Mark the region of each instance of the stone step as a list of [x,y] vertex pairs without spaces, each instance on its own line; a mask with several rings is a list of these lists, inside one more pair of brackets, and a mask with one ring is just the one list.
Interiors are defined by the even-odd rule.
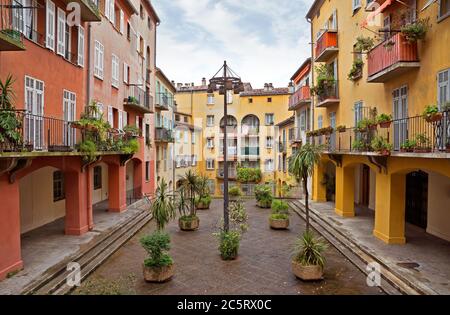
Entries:
[[[337,227],[323,218],[316,210],[310,208],[310,218],[314,228],[319,228],[318,233],[326,232],[322,235],[329,241],[344,255],[364,273],[367,275],[370,272],[366,270],[367,264],[374,262],[378,263],[381,267],[381,275],[384,280],[381,288],[388,294],[406,294],[410,295],[435,294],[426,288],[422,288],[412,283],[407,279],[397,273],[393,270],[379,258],[357,244],[346,235]],[[304,218],[304,204],[299,201],[292,201],[290,204],[292,209],[299,215]]]

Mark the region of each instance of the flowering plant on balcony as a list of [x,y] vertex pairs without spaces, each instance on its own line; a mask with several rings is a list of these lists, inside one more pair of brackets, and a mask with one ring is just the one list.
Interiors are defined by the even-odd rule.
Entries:
[[371,142],[371,148],[375,151],[381,154],[382,155],[386,155],[384,156],[390,155],[391,149],[392,151],[392,146],[384,137],[380,136],[376,136]]
[[434,105],[428,105],[425,109],[423,113],[423,116],[426,121],[430,123],[436,122],[441,120],[443,116],[441,112],[439,112],[439,110],[438,106]]
[[262,174],[260,169],[254,168],[244,168],[238,167],[237,172],[237,180],[242,183],[259,182],[260,182],[262,178]]
[[324,127],[326,128],[322,128],[319,130],[319,134],[322,135],[327,135],[325,136],[331,135],[334,131],[335,130],[331,127]]
[[405,140],[402,144],[400,148],[402,152],[413,152],[415,147],[417,146],[417,141],[413,140]]
[[140,133],[140,131],[138,127],[134,125],[128,125],[124,127],[123,130],[125,133],[127,137],[138,137]]
[[358,123],[356,127],[357,131],[360,132],[366,132],[370,130],[376,130],[377,126],[377,123],[375,119],[374,119],[365,118],[358,122]]
[[349,74],[348,75],[348,79],[352,81],[356,81],[358,79],[362,77],[362,74],[364,63],[361,59],[356,59],[353,63],[352,67]]
[[370,144],[368,144],[362,139],[356,139],[352,144],[352,150],[361,152],[364,151],[370,151],[371,147],[370,148]]
[[341,125],[336,127],[336,131],[339,131],[337,132],[342,133],[346,131],[346,127],[345,125]]
[[424,19],[418,19],[414,22],[406,25],[401,28],[401,32],[410,43],[413,43],[424,39],[430,27],[429,20],[431,19],[428,18]]
[[354,48],[356,52],[361,53],[370,51],[374,46],[375,44],[374,39],[370,37],[358,36],[357,39],[357,41]]
[[392,116],[391,114],[387,114],[381,113],[383,114],[378,115],[376,119],[378,124],[379,124],[381,128],[389,128],[391,124],[392,120]]
[[322,96],[326,94],[330,87],[331,87],[335,84],[334,71],[332,67],[332,66],[324,64],[323,64],[316,67],[317,77],[317,85],[311,88],[310,90],[313,95],[315,95]]

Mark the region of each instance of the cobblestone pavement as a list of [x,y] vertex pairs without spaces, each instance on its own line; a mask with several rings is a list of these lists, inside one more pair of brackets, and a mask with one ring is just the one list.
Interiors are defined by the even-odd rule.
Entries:
[[304,221],[292,213],[290,229],[286,231],[273,231],[268,226],[268,216],[271,209],[260,209],[255,206],[255,201],[249,200],[245,203],[249,216],[249,231],[244,235],[239,252],[239,257],[236,261],[226,262],[222,261],[219,255],[217,241],[212,234],[216,229],[222,214],[222,200],[214,200],[210,210],[199,211],[200,229],[195,232],[180,232],[176,221],[166,227],[172,238],[172,248],[170,253],[174,259],[176,271],[173,280],[162,284],[151,284],[144,282],[142,274],[142,263],[146,255],[139,243],[139,238],[155,229],[153,221],[149,224],[103,264],[73,293],[78,294],[174,294],[178,295],[189,294],[211,294],[216,295],[247,294],[251,295],[264,294],[384,294],[377,288],[367,287],[365,275],[353,265],[331,245],[326,252],[325,280],[318,282],[301,282],[291,273],[290,263],[293,244],[297,236],[304,231]]

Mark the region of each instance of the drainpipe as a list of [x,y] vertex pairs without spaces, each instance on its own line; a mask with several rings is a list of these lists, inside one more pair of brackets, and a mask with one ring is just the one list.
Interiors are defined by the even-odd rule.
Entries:
[[[307,22],[310,24],[310,28],[311,48],[311,81],[310,85],[314,85],[315,84],[314,79],[314,58],[313,60],[314,52],[314,42],[312,20],[308,18],[306,18]],[[314,97],[311,97],[311,115],[310,120],[311,126],[311,130],[314,130],[314,125],[315,121],[314,120],[315,106],[314,101],[315,101]]]
[[91,82],[91,29],[92,27],[91,22],[88,22],[87,44],[87,52],[88,50],[87,57],[87,71],[86,90],[86,106],[89,106],[90,101],[91,97],[91,88],[90,90]]

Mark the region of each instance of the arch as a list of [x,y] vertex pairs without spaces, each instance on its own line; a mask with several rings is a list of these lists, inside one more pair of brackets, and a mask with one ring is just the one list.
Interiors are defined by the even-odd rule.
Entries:
[[258,117],[252,114],[249,114],[242,119],[241,124],[241,130],[242,134],[257,133],[259,133],[260,123],[260,121]]
[[444,159],[432,159],[422,158],[410,159],[394,157],[391,157],[389,161],[388,170],[389,174],[398,174],[403,175],[420,170],[434,172],[450,178],[450,164],[448,160]]
[[[228,115],[227,122],[227,127],[230,127],[237,128],[238,124],[238,123],[237,119],[233,116],[232,115]],[[220,127],[223,128],[225,127],[225,117],[223,117],[220,122]]]

